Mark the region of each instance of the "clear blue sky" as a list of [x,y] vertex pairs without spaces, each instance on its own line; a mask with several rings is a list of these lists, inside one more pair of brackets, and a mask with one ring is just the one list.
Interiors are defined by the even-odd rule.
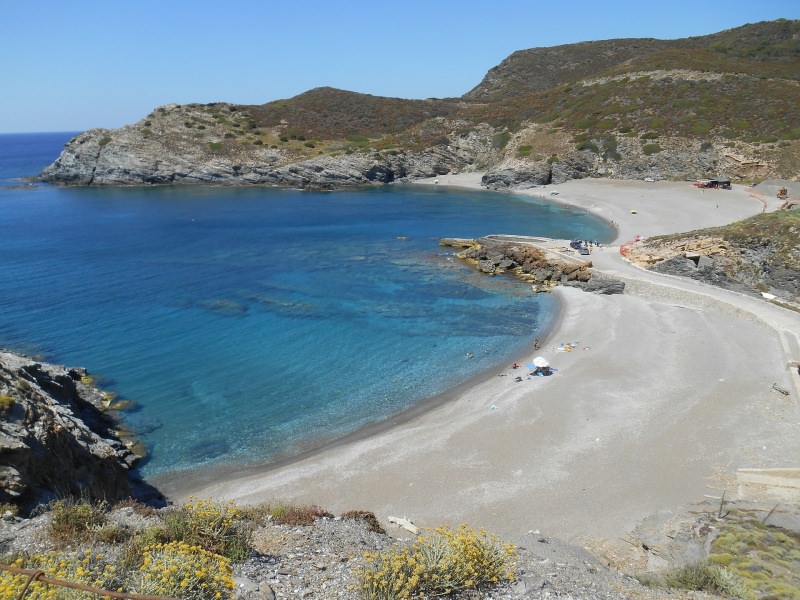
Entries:
[[629,37],[677,38],[707,34],[759,21],[800,17],[800,0],[665,0],[656,3],[643,0],[563,0],[555,3],[532,0],[407,0],[389,3],[372,0],[314,0],[282,2],[267,0],[0,0],[0,132],[75,131],[98,127],[118,127],[136,121],[161,104],[222,101],[256,104],[293,96],[318,86],[329,86],[376,95],[409,98],[460,96],[479,83],[487,71],[516,50],[592,40]]

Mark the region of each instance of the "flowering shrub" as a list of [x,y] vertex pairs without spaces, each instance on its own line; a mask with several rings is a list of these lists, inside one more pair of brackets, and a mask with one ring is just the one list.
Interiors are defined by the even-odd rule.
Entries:
[[[116,567],[106,561],[103,555],[87,550],[83,553],[57,553],[53,552],[42,555],[33,555],[26,558],[19,558],[13,562],[11,566],[27,569],[41,570],[48,577],[108,590],[119,589],[124,577],[118,573]],[[66,598],[73,600],[97,600],[96,594],[47,584],[40,581],[33,581],[28,588],[25,595],[26,600],[58,600]],[[0,571],[0,600],[16,599],[28,580],[29,576]]]
[[168,539],[187,543],[221,555],[233,560],[244,560],[249,553],[250,531],[242,521],[242,513],[233,503],[216,503],[208,499],[202,500],[191,499],[180,509],[167,514],[164,519]]
[[170,542],[149,547],[144,551],[143,562],[139,570],[138,583],[135,587],[135,593],[168,596],[189,600],[214,600],[232,597],[234,586],[230,561],[224,557],[194,546],[181,542]]
[[428,535],[420,536],[412,546],[402,549],[392,548],[383,552],[365,554],[366,565],[357,572],[359,580],[358,590],[362,598],[369,600],[394,600],[407,599],[417,595],[430,596],[446,596],[464,590],[488,587],[506,580],[514,580],[516,550],[513,545],[504,543],[482,530],[476,531],[463,525],[457,530],[438,528]]

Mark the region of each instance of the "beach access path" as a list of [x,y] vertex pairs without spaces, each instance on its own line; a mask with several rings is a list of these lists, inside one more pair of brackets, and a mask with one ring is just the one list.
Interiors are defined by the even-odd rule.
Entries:
[[[800,463],[800,400],[787,364],[800,330],[800,315],[754,298],[637,269],[621,258],[618,245],[630,239],[726,224],[761,212],[763,206],[738,185],[734,190],[698,190],[689,183],[582,180],[542,189],[520,192],[584,208],[616,224],[619,234],[616,243],[592,252],[595,268],[626,279],[626,294],[605,297],[562,286],[553,291],[562,302],[562,316],[540,348],[518,358],[523,366],[540,354],[558,371],[551,377],[529,377],[527,370],[507,367],[466,388],[454,389],[449,400],[413,418],[282,466],[216,474],[214,480],[158,482],[171,499],[179,501],[191,495],[247,503],[270,501],[316,504],[336,513],[357,509],[373,511],[384,524],[390,516],[408,518],[420,527],[465,523],[517,540],[530,530],[576,542],[620,538],[651,514],[677,510],[702,500],[705,495],[735,495],[737,468],[797,467]],[[480,189],[480,174],[462,174],[421,182]],[[773,382],[792,391],[788,397],[771,390]]]

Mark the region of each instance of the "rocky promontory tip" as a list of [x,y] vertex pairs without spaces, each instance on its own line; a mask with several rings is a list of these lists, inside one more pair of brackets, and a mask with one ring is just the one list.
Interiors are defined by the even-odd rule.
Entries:
[[6,351],[0,351],[0,494],[0,503],[13,504],[25,514],[38,505],[66,497],[112,501],[133,498],[162,504],[164,498],[156,489],[138,478],[133,470],[140,458],[114,429],[114,422],[104,410],[111,398],[94,386],[85,370],[44,363]]
[[551,247],[555,241],[542,238],[527,238],[523,236],[487,236],[476,239],[454,238],[442,238],[439,245],[463,249],[456,255],[477,268],[480,272],[490,275],[510,273],[523,281],[531,283],[533,290],[537,292],[548,291],[559,285],[573,286],[596,293],[611,294],[623,293],[624,282],[605,276],[593,273],[591,260],[583,260],[577,257],[567,256],[570,249],[566,246],[555,250]]

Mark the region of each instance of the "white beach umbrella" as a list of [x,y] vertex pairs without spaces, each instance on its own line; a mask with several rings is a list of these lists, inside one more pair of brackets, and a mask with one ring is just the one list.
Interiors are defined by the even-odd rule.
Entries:
[[533,359],[533,364],[535,367],[542,368],[549,367],[550,363],[542,356],[538,356]]

